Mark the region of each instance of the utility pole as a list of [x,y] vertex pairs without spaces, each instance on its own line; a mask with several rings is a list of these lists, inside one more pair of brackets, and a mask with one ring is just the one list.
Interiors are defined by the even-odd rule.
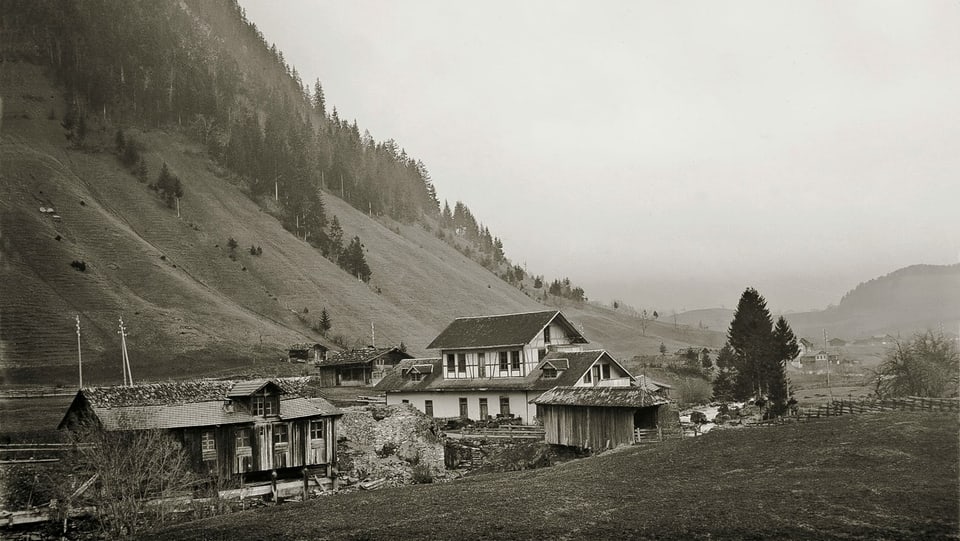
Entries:
[[375,322],[371,321],[371,344],[374,348],[376,347],[375,342],[375,330],[374,323]]
[[76,323],[76,328],[78,351],[79,375],[79,388],[83,389],[82,366],[81,341],[81,332],[79,315],[75,315]]
[[119,319],[119,328],[118,333],[121,337],[121,342],[122,362],[124,385],[132,386],[133,384],[132,373],[130,368],[129,359],[125,338],[127,336],[126,329],[122,320],[122,315]]
[[340,175],[341,199],[344,200],[344,186],[342,172]]
[[830,381],[830,356],[829,352],[827,348],[827,332],[824,327],[823,331],[824,351],[826,355],[827,369],[826,373],[827,379],[828,394],[829,394],[831,402],[833,401],[832,388]]

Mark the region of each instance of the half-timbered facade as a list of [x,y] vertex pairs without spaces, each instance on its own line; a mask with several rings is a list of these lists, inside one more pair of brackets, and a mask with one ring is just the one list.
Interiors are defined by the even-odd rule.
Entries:
[[60,424],[61,429],[76,429],[87,424],[111,431],[165,430],[180,439],[196,471],[216,471],[225,475],[247,474],[252,477],[268,472],[300,472],[305,467],[329,476],[336,464],[336,423],[341,411],[322,399],[304,397],[299,394],[300,380],[274,380],[173,382],[111,387],[90,387],[79,390]]
[[460,417],[478,420],[500,417],[519,417],[526,424],[535,423],[536,407],[530,402],[547,390],[559,385],[582,387],[628,387],[633,379],[627,370],[607,352],[602,350],[585,351],[551,351],[539,362],[524,371],[525,375],[501,377],[488,370],[484,377],[446,377],[447,361],[440,358],[407,360],[402,362],[376,386],[377,390],[385,392],[388,405],[408,403],[427,414],[436,417]]

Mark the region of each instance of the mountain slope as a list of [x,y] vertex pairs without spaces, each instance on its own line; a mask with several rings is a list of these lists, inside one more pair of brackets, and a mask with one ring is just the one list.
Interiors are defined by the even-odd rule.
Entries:
[[[128,344],[135,377],[149,379],[221,373],[245,368],[268,369],[292,342],[311,340],[334,345],[309,328],[325,307],[334,321],[329,337],[349,345],[370,343],[372,328],[378,344],[404,342],[415,355],[454,317],[542,309],[541,305],[436,237],[427,223],[405,225],[386,218],[371,218],[328,193],[325,198],[327,211],[337,216],[347,237],[361,236],[373,275],[369,283],[359,282],[321,255],[320,251],[286,231],[270,212],[272,201],[255,202],[235,179],[212,162],[200,148],[180,133],[129,131],[143,143],[152,181],[163,162],[182,180],[185,188],[180,219],[155,193],[124,169],[110,149],[109,133],[92,133],[86,152],[68,148],[58,121],[46,117],[63,115],[63,99],[38,66],[20,63],[6,70],[4,123],[0,147],[0,288],[0,371],[3,383],[69,383],[76,379],[75,313],[81,317],[85,381],[93,384],[120,380],[117,318],[122,315],[129,331]],[[561,306],[598,346],[606,346],[619,356],[655,352],[660,341],[653,326],[642,337],[637,320],[582,302]],[[669,345],[710,343],[713,337],[660,325]],[[232,259],[226,242],[232,238],[239,242]],[[71,261],[84,261],[84,273],[71,267]],[[249,246],[261,246],[263,255],[250,255]],[[53,207],[59,219],[39,209]]]

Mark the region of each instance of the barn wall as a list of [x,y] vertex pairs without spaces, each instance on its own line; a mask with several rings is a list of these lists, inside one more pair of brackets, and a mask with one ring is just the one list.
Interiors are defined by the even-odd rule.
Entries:
[[336,386],[336,367],[331,366],[329,367],[321,367],[317,370],[319,371],[320,385],[323,387],[331,387]]
[[603,449],[608,446],[613,447],[624,444],[632,444],[634,440],[634,408],[616,408],[542,405],[538,408],[542,419],[547,443],[596,449]]

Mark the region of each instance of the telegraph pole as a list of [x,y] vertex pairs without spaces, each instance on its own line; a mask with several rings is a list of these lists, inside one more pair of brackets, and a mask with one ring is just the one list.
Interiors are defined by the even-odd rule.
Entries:
[[132,372],[130,368],[128,352],[125,339],[127,335],[125,327],[121,316],[119,319],[119,328],[118,333],[121,337],[122,359],[123,377],[125,386],[133,386]]
[[81,332],[79,315],[75,315],[76,323],[76,328],[78,351],[79,375],[79,388],[83,389],[82,366],[81,341]]

